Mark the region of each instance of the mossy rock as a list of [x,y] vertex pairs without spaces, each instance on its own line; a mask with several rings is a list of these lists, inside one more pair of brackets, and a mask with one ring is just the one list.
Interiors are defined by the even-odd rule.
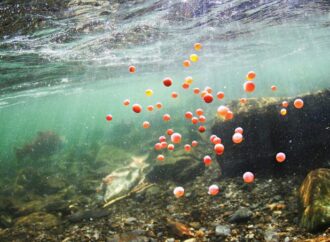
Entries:
[[18,218],[16,222],[15,223],[15,227],[21,227],[19,226],[26,227],[32,227],[37,230],[48,229],[52,228],[58,225],[59,221],[57,217],[51,214],[46,213],[42,212],[34,212],[36,213],[29,214],[29,215]]
[[326,228],[330,226],[330,169],[320,168],[309,173],[303,182],[300,188],[300,201],[303,209],[300,223],[302,227],[304,227],[312,232],[316,232]]

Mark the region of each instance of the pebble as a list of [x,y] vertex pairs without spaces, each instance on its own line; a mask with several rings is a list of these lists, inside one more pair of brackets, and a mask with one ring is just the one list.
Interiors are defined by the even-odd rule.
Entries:
[[128,217],[130,218],[126,218],[124,223],[128,225],[131,225],[137,222],[137,219],[133,217]]
[[215,229],[215,234],[218,236],[229,236],[231,231],[229,227],[230,226],[221,225],[217,225]]
[[194,238],[189,239],[183,241],[185,242],[196,242],[198,241]]
[[247,208],[241,207],[230,217],[228,221],[231,223],[239,223],[248,221],[252,216],[253,214],[251,210]]

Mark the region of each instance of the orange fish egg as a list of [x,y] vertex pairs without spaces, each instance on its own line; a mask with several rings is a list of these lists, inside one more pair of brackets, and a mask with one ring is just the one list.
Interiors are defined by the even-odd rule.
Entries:
[[164,142],[161,142],[161,148],[163,149],[167,148],[168,145],[166,141],[162,141]]
[[134,73],[136,71],[136,67],[132,65],[130,66],[129,67],[129,71],[130,73]]
[[213,91],[212,88],[207,86],[207,88],[206,86],[204,90],[208,92],[210,95]]
[[176,92],[172,92],[171,95],[172,98],[177,98],[178,97],[178,93]]
[[194,48],[196,51],[200,51],[202,47],[202,44],[200,43],[196,43],[194,44]]
[[181,134],[177,133],[173,133],[171,136],[171,139],[172,143],[176,144],[180,143],[182,138]]
[[173,82],[171,78],[168,77],[164,79],[163,82],[164,86],[169,87],[171,86]]
[[205,123],[204,122],[206,121],[206,117],[202,115],[200,115],[199,118],[199,122]]
[[252,81],[246,81],[243,86],[243,87],[246,93],[247,92],[253,92],[255,89],[255,83]]
[[200,96],[201,96],[203,99],[205,95],[209,93],[205,90],[204,90],[202,91]]
[[221,138],[217,137],[215,137],[212,142],[214,144],[221,144],[222,141]]
[[171,118],[169,114],[164,114],[163,116],[163,120],[166,121],[170,121]]
[[153,111],[154,107],[152,105],[148,105],[147,108],[148,111]]
[[193,124],[197,124],[198,122],[198,118],[197,117],[193,117],[191,120],[191,121]]
[[286,158],[286,155],[282,152],[280,152],[276,154],[276,161],[280,163],[284,162]]
[[161,154],[157,156],[157,160],[162,161],[165,159],[164,155],[161,155]]
[[206,130],[207,129],[203,126],[200,126],[198,129],[200,133],[204,133]]
[[144,121],[142,126],[144,126],[142,127],[146,129],[150,127],[150,123],[148,121]]
[[156,106],[159,110],[160,109],[163,107],[162,103],[158,102],[157,104],[156,102]]
[[191,64],[192,63],[188,60],[184,60],[186,61],[183,61],[183,66],[185,67],[189,67]]
[[174,133],[173,129],[169,129],[166,131],[167,135],[172,135]]
[[214,196],[218,194],[219,192],[219,187],[216,185],[211,185],[208,189],[208,194]]
[[213,100],[213,96],[210,94],[206,94],[203,98],[205,103],[211,103]]
[[167,149],[172,151],[173,149],[174,151],[175,146],[172,144],[168,144],[168,145]]
[[199,108],[197,110],[196,108],[196,112],[195,110],[196,115],[200,116],[204,114],[204,113],[203,109]]
[[200,93],[200,89],[198,88],[194,88],[193,90],[194,94],[199,94]]
[[214,150],[217,155],[222,155],[224,152],[224,145],[220,144],[216,144],[214,147]]
[[248,102],[247,98],[240,98],[240,100],[239,100],[241,104],[246,104]]
[[160,136],[159,138],[159,142],[165,142],[166,141],[166,137],[164,136]]
[[219,116],[225,117],[227,114],[229,110],[229,108],[225,106],[222,105],[218,107],[217,112]]
[[237,133],[243,134],[243,128],[239,127],[237,127],[234,132]]
[[187,83],[183,83],[182,86],[183,89],[187,89],[191,86]]
[[184,147],[185,151],[189,152],[190,150],[191,152],[191,146],[188,144],[187,143]]
[[235,133],[232,137],[232,141],[237,144],[241,143],[243,140],[243,135],[240,133]]
[[106,119],[107,121],[111,121],[113,118],[111,114],[107,114],[109,115],[106,115]]
[[224,92],[218,92],[217,94],[217,98],[220,100],[224,98]]
[[245,183],[252,183],[254,180],[254,174],[251,172],[245,172],[243,175],[243,179]]
[[131,100],[127,99],[123,101],[123,105],[125,106],[128,106],[130,103],[130,101]]
[[213,143],[213,141],[217,136],[218,135],[212,134],[210,137],[210,142]]
[[176,198],[179,198],[183,196],[184,194],[184,188],[182,187],[176,187],[173,192]]
[[272,84],[271,89],[272,91],[276,91],[277,90],[277,86],[273,85]]
[[254,79],[256,77],[256,73],[253,71],[251,71],[247,73],[246,78],[246,79],[250,81]]
[[132,110],[136,113],[140,113],[142,110],[142,106],[138,104],[135,104],[132,106]]
[[301,99],[296,99],[294,102],[294,107],[298,109],[299,109],[303,108],[304,104],[303,100]]
[[283,116],[285,116],[287,113],[287,109],[283,108],[280,110],[280,114]]
[[186,112],[185,115],[186,120],[187,119],[191,119],[193,117],[193,113],[191,112]]
[[287,101],[283,101],[282,103],[282,107],[287,108],[289,104]]
[[154,147],[156,150],[160,150],[162,148],[161,143],[156,143]]
[[229,120],[233,119],[234,115],[232,111],[228,111],[226,115],[225,114],[225,119],[228,120]]
[[193,83],[193,78],[190,76],[189,76],[185,78],[184,82],[190,85]]
[[211,157],[207,155],[205,157],[204,155],[203,161],[206,166],[207,166],[211,165],[212,161]]
[[198,146],[198,142],[194,140],[193,142],[192,140],[192,147],[194,147]]

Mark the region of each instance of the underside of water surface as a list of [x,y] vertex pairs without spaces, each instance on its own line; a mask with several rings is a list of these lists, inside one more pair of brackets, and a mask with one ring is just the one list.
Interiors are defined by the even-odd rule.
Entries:
[[225,0],[79,0],[3,0],[0,6],[0,241],[273,241],[330,241],[330,67],[330,2],[325,0],[253,0],[247,1]]

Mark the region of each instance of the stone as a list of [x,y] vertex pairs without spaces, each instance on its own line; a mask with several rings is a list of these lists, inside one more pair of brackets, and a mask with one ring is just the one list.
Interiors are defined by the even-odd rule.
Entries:
[[229,226],[221,225],[217,225],[215,229],[215,232],[216,236],[229,236],[231,232],[231,230]]
[[68,216],[67,218],[70,222],[75,223],[85,220],[87,220],[99,218],[108,216],[110,213],[110,211],[106,209],[93,209],[89,210],[79,211],[73,214]]
[[300,225],[313,232],[320,231],[330,226],[330,169],[320,168],[321,169],[314,170],[309,173],[303,182],[300,188],[299,193],[300,202],[302,209],[301,213],[302,215],[300,222]]
[[228,221],[231,223],[240,223],[247,222],[251,218],[253,214],[251,210],[247,208],[241,207],[232,215],[230,217]]
[[51,214],[50,214],[43,212],[36,212],[30,214],[26,216],[20,217],[17,220],[14,225],[16,227],[32,227],[37,230],[48,229],[52,228],[58,225],[59,225],[59,221],[57,217]]

